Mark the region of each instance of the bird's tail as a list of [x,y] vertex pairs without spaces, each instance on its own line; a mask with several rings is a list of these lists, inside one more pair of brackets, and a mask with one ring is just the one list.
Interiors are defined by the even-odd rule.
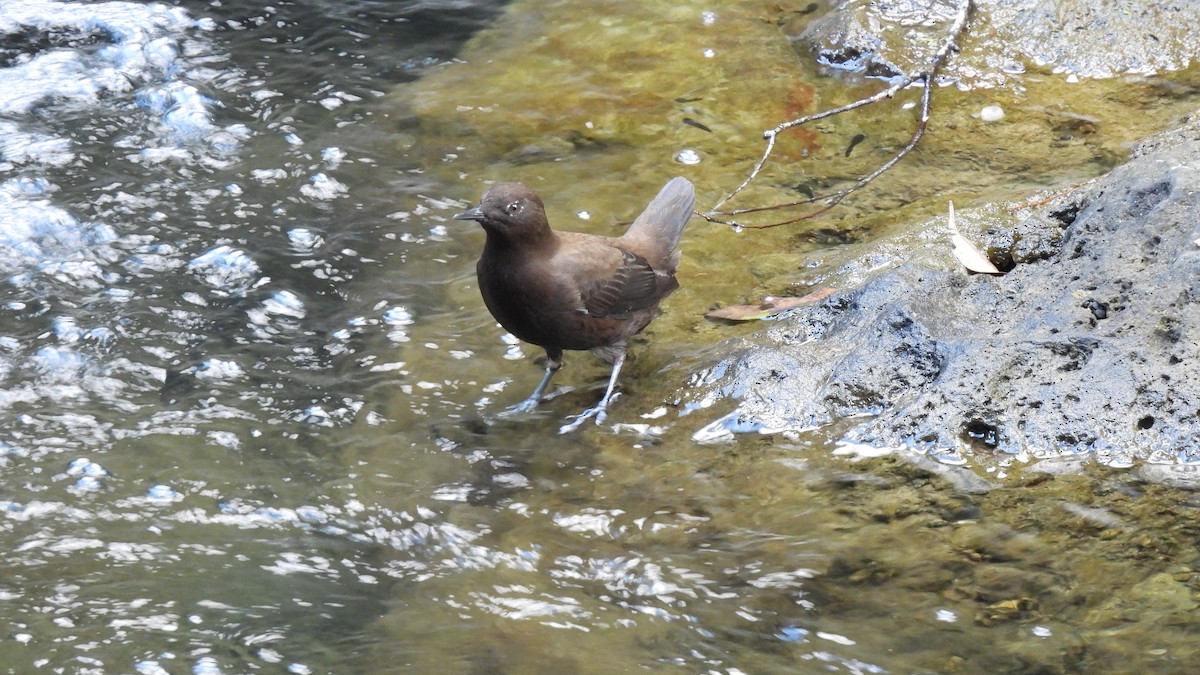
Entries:
[[675,250],[685,225],[692,215],[695,199],[695,189],[690,181],[682,177],[675,177],[669,181],[630,226],[623,238],[638,242],[641,249],[660,265],[667,265],[673,272],[679,261],[679,253]]

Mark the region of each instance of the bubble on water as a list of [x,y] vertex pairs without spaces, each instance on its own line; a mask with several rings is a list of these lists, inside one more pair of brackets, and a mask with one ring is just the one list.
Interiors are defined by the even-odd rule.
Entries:
[[335,168],[343,162],[347,155],[345,151],[337,147],[330,147],[325,149],[321,153],[322,160],[330,169]]
[[250,174],[253,179],[265,185],[273,184],[288,177],[287,172],[279,167],[272,169],[257,169],[251,170]]
[[276,329],[289,328],[294,328],[294,324],[277,321],[273,317],[281,317],[304,318],[307,312],[304,303],[295,293],[288,291],[278,291],[269,298],[264,300],[261,306],[246,310],[246,315],[256,329],[256,334],[265,337],[269,335]]
[[296,508],[296,514],[302,521],[310,523],[323,523],[329,521],[329,516],[319,508],[311,506],[301,506]]
[[138,104],[161,116],[166,125],[171,129],[177,140],[192,141],[204,140],[219,128],[213,123],[210,109],[216,103],[204,95],[193,85],[180,81],[174,81],[158,87],[145,89],[137,97]]
[[147,489],[146,497],[149,501],[159,503],[169,503],[182,500],[184,496],[169,486],[161,484],[157,484]]
[[682,164],[689,165],[695,165],[701,163],[701,157],[694,149],[684,149],[675,154],[674,160]]
[[306,253],[311,252],[321,247],[324,243],[323,237],[319,234],[307,228],[294,228],[287,233],[292,248],[298,252]]
[[53,381],[73,381],[78,379],[89,362],[85,356],[69,349],[54,347],[44,347],[35,352],[33,359],[34,367],[47,379]]
[[286,290],[280,290],[264,301],[263,306],[264,311],[269,314],[288,316],[296,318],[302,318],[306,315],[306,311],[304,303],[297,295],[290,291]]
[[228,449],[235,450],[239,448],[241,444],[240,440],[235,433],[226,431],[208,431],[207,436],[208,440],[214,444]]
[[320,426],[333,426],[333,422],[329,413],[324,410],[324,408],[318,405],[313,405],[301,412],[298,417],[298,421],[306,422]]
[[221,245],[189,261],[188,268],[205,283],[214,289],[229,294],[241,295],[256,285],[261,270],[256,262],[245,252],[227,245]]
[[217,358],[211,358],[205,360],[194,369],[193,374],[199,379],[209,381],[230,381],[238,379],[243,375],[243,369],[235,362]]
[[342,183],[324,173],[319,173],[311,177],[308,184],[301,186],[300,190],[302,194],[313,199],[324,200],[331,200],[340,196],[348,193],[348,187]]
[[94,491],[98,490],[102,487],[102,483],[98,478],[90,476],[85,476],[78,479],[74,485],[75,490],[80,491]]
[[71,461],[68,467],[67,474],[72,476],[97,477],[102,477],[108,475],[108,472],[99,464],[85,457],[80,457]]
[[414,321],[413,316],[409,310],[402,306],[395,306],[383,313],[382,318],[385,324],[396,326],[404,326],[411,325]]

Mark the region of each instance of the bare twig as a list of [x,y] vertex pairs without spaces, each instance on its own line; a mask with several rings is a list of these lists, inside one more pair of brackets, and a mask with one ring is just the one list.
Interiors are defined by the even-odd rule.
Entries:
[[[942,45],[932,57],[926,69],[908,75],[888,88],[870,96],[839,107],[788,121],[762,133],[767,143],[762,156],[742,183],[713,206],[707,214],[699,214],[708,221],[724,224],[737,228],[764,229],[790,224],[813,218],[830,210],[852,193],[862,188],[890,169],[914,149],[927,130],[935,75],[947,58],[965,27],[973,0],[963,0]],[[724,211],[718,210],[727,202],[734,198],[758,176],[770,157],[778,135],[787,129],[846,112],[890,98],[917,81],[923,81],[920,117],[909,142],[889,160],[848,188],[829,194],[781,204]],[[791,219],[765,225],[747,226],[732,220],[726,220],[721,217],[789,208],[820,202],[826,202],[819,210]]]

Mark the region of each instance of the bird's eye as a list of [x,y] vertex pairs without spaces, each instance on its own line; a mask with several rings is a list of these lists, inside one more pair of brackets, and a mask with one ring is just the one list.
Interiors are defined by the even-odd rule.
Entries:
[[521,208],[520,202],[515,201],[508,204],[504,209],[510,214],[515,214],[519,212]]

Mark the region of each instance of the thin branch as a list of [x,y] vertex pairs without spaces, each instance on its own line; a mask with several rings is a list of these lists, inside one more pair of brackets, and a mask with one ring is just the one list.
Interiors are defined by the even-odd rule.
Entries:
[[781,124],[770,130],[764,132],[764,136],[777,134],[787,129],[846,112],[886,99],[891,98],[900,91],[922,77],[925,71],[919,71],[915,74],[907,76],[897,83],[869,97],[861,99],[839,107],[792,120]]
[[768,143],[761,158],[756,164],[748,176],[735,190],[715,204],[710,211],[714,213],[726,202],[734,197],[752,181],[758,174],[764,166],[770,155],[774,146],[776,134],[773,130],[763,133]]
[[[762,156],[742,183],[713,206],[707,214],[699,214],[708,221],[724,224],[737,228],[764,229],[790,224],[813,218],[830,210],[854,192],[864,187],[894,166],[915,148],[927,130],[930,113],[934,77],[955,45],[965,26],[973,0],[963,0],[947,34],[947,38],[932,57],[928,68],[906,76],[891,86],[870,96],[839,107],[788,121],[762,133],[767,144]],[[720,211],[720,207],[735,197],[757,177],[771,156],[778,134],[793,127],[846,112],[893,97],[902,90],[920,80],[924,80],[919,122],[908,143],[889,160],[848,188],[834,193],[776,205]],[[766,225],[748,226],[719,217],[796,207],[814,203],[825,200],[825,205],[816,211],[793,219]]]

